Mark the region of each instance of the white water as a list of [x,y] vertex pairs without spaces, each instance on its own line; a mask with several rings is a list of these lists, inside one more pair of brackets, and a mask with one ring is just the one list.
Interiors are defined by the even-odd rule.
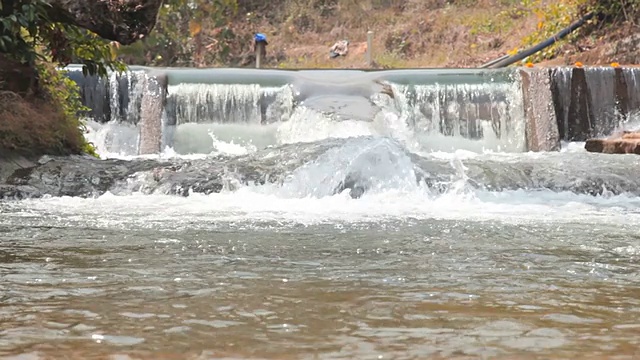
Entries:
[[[598,197],[568,193],[526,190],[494,192],[476,190],[467,184],[464,164],[467,159],[486,159],[511,162],[521,159],[546,157],[545,153],[524,153],[524,131],[520,104],[513,84],[496,84],[492,89],[504,97],[492,99],[490,109],[474,105],[483,94],[477,87],[465,86],[444,89],[436,85],[413,88],[395,87],[395,99],[377,93],[370,100],[381,109],[369,121],[337,119],[301,104],[293,107],[293,95],[289,87],[268,90],[279,99],[267,109],[280,120],[260,126],[259,102],[264,90],[252,85],[234,86],[193,85],[171,87],[172,99],[180,105],[171,143],[159,154],[143,156],[147,158],[202,158],[215,154],[244,155],[272,146],[319,141],[329,138],[354,138],[342,146],[331,150],[313,162],[302,165],[280,185],[246,186],[236,191],[210,195],[194,194],[187,198],[170,196],[133,194],[124,197],[108,194],[96,199],[77,199],[65,198],[34,201],[33,206],[51,207],[70,216],[92,212],[99,208],[101,213],[113,213],[119,220],[107,216],[94,220],[98,222],[120,221],[153,222],[174,219],[178,228],[183,221],[175,218],[185,216],[184,226],[207,226],[214,222],[251,222],[274,221],[281,225],[299,223],[303,224],[419,219],[436,219],[490,221],[523,223],[532,222],[559,223],[563,222],[633,224],[640,221],[640,214],[633,209],[640,203],[636,197],[603,195]],[[138,134],[131,125],[90,123],[87,138],[94,143],[103,158],[135,158]],[[423,184],[416,184],[411,161],[404,150],[422,156],[449,160],[458,175],[451,179],[450,192],[443,194],[436,193]],[[353,199],[345,192],[332,196],[340,182],[351,174],[369,180],[367,192],[361,199]],[[437,128],[441,122],[461,114],[465,116],[453,129],[453,136],[444,136]],[[240,107],[232,119],[201,119],[203,115],[228,114],[230,102]],[[583,153],[584,143],[563,143],[562,152]],[[445,93],[452,98],[465,98],[469,102],[463,110],[457,102],[439,103]],[[482,139],[471,139],[460,132],[481,131]],[[358,136],[380,137],[380,142],[360,142]],[[497,121],[503,131],[499,138],[493,129]],[[625,128],[633,127],[636,122],[630,119]],[[197,110],[198,104],[208,104],[206,109]],[[384,138],[397,140],[400,148],[390,142]],[[470,119],[480,119],[475,123],[465,121]],[[478,128],[464,128],[476,123]]]
[[226,192],[211,195],[193,194],[187,198],[163,195],[146,195],[116,196],[109,193],[94,199],[87,199],[63,197],[24,201],[22,205],[37,213],[54,213],[62,223],[84,222],[88,226],[126,228],[130,226],[153,228],[154,224],[171,222],[176,231],[183,229],[214,229],[224,223],[250,228],[261,227],[260,222],[269,227],[285,227],[297,225],[332,224],[339,228],[346,224],[392,222],[400,221],[406,223],[423,220],[461,220],[516,224],[542,223],[551,226],[560,226],[564,223],[579,224],[595,228],[605,224],[631,227],[640,225],[640,199],[626,196],[595,197],[570,193],[555,193],[550,191],[528,192],[523,190],[494,193],[486,192],[453,192],[438,196],[431,195],[427,189],[422,188],[410,191],[402,190],[388,190],[367,194],[360,199],[352,199],[345,193],[319,198],[311,197],[289,198],[267,193],[262,189],[247,187],[235,192]]
[[[242,155],[270,145],[320,140],[329,137],[351,137],[361,135],[382,135],[395,138],[409,150],[417,148],[422,155],[448,159],[458,171],[457,177],[451,179],[450,192],[438,195],[423,184],[416,185],[410,159],[396,145],[380,136],[380,141],[364,142],[370,146],[364,149],[358,139],[329,151],[314,162],[306,164],[293,172],[283,185],[246,186],[237,191],[210,195],[194,194],[186,198],[172,196],[132,194],[124,197],[106,194],[96,199],[58,198],[31,201],[30,207],[48,209],[68,219],[84,218],[97,212],[104,215],[92,218],[96,226],[110,226],[119,223],[125,227],[130,221],[142,226],[164,221],[174,221],[177,230],[183,227],[215,227],[217,222],[244,223],[275,222],[281,226],[296,224],[341,223],[373,222],[397,219],[402,221],[432,219],[463,220],[520,223],[554,223],[615,224],[640,224],[640,198],[623,195],[615,196],[606,193],[602,196],[577,195],[569,192],[531,191],[526,190],[491,192],[475,190],[466,183],[464,161],[470,158],[515,161],[529,157],[545,157],[546,153],[508,153],[486,150],[486,139],[476,147],[468,146],[473,141],[456,137],[447,137],[447,145],[436,151],[438,136],[415,139],[407,128],[393,128],[394,122],[386,123],[387,118],[377,118],[372,122],[333,122],[303,108],[299,120],[265,126],[188,124],[191,128],[183,128],[185,140],[207,143],[212,153]],[[345,192],[331,196],[337,184],[347,175],[354,172],[372,180],[371,189],[361,199],[353,199]],[[168,147],[162,154],[147,157],[169,158],[176,157],[204,157],[204,154],[181,155]],[[584,152],[582,143],[564,143],[563,152]],[[97,143],[100,152],[103,148],[97,130],[87,135],[89,139]],[[131,158],[131,155],[102,152],[103,157]],[[420,139],[431,145],[430,151],[420,148]]]

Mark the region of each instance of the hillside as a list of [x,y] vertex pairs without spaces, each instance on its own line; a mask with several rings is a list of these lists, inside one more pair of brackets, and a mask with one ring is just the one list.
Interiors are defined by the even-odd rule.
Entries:
[[[364,0],[360,1],[340,0],[285,0],[275,3],[266,3],[255,0],[221,0],[236,5],[235,11],[218,11],[217,16],[224,17],[223,21],[205,20],[215,17],[209,12],[202,22],[194,27],[193,21],[181,27],[174,24],[177,18],[163,21],[162,14],[156,30],[157,36],[166,36],[172,25],[176,34],[184,34],[187,26],[193,37],[173,40],[172,44],[182,41],[181,49],[165,50],[159,45],[142,49],[122,51],[124,62],[137,64],[172,66],[253,66],[252,35],[257,32],[265,33],[269,40],[267,66],[285,68],[355,68],[366,67],[365,56],[367,31],[372,31],[374,38],[372,50],[376,68],[413,67],[476,67],[492,59],[523,49],[549,37],[579,18],[594,6],[594,0],[566,0],[561,2],[546,0],[421,0]],[[627,7],[618,11],[621,15],[592,21],[556,45],[527,60],[539,64],[571,64],[577,61],[587,64],[635,64],[640,62],[638,50],[640,42],[634,8],[640,5],[639,0],[624,1]],[[348,56],[331,60],[328,56],[330,46],[342,38],[350,41]],[[611,8],[616,1],[608,0],[604,6]],[[185,13],[183,19],[194,15]],[[184,0],[171,0],[177,4]]]

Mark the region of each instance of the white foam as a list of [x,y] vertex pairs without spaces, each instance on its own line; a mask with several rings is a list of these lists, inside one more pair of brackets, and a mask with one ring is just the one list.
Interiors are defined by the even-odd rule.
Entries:
[[139,129],[133,125],[128,123],[111,123],[103,124],[92,121],[86,121],[86,130],[84,135],[87,141],[95,145],[97,153],[104,158],[132,158],[138,154],[139,136]]
[[347,223],[436,219],[501,222],[519,224],[534,222],[554,223],[617,224],[631,226],[640,225],[640,212],[636,211],[640,203],[640,199],[626,196],[595,197],[570,193],[556,193],[549,191],[508,191],[496,193],[468,191],[464,189],[441,195],[433,195],[426,187],[410,191],[392,189],[367,194],[359,199],[352,199],[345,193],[318,198],[310,197],[295,198],[265,193],[256,188],[246,187],[237,191],[210,195],[194,194],[186,198],[166,195],[147,195],[135,194],[123,197],[108,193],[98,198],[88,199],[64,197],[22,201],[22,206],[28,207],[31,213],[52,213],[64,220],[90,219],[98,226],[126,225],[132,223],[146,227],[159,222],[167,222],[177,229],[184,227],[199,228],[222,222],[243,223],[249,226],[253,223],[276,222],[281,225],[292,224]]
[[278,138],[278,144],[286,144],[302,142],[312,142],[329,138],[342,138],[371,135],[375,135],[376,131],[370,122],[349,120],[341,121],[335,121],[317,111],[303,106],[295,108],[290,120],[279,124],[277,132]]

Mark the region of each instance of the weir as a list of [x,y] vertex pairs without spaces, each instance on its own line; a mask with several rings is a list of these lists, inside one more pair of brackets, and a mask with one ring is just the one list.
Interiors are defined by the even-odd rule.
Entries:
[[107,80],[83,75],[79,66],[67,66],[69,76],[80,85],[83,103],[91,109],[86,117],[109,127],[110,150],[134,155],[157,153],[170,146],[180,153],[208,153],[211,149],[211,139],[241,129],[258,148],[293,141],[280,133],[285,129],[298,132],[297,140],[312,141],[314,137],[299,135],[307,128],[331,125],[353,131],[354,135],[376,133],[398,135],[423,147],[435,137],[443,144],[449,139],[467,139],[474,149],[481,148],[512,152],[558,150],[562,141],[583,141],[590,137],[605,136],[631,121],[640,108],[638,92],[639,71],[634,68],[601,68],[477,69],[415,69],[374,71],[352,70],[284,70],[159,68],[133,67],[123,74],[111,74]]

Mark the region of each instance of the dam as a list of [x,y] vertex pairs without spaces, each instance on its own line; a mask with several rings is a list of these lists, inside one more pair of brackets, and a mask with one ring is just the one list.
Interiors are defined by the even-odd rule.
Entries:
[[104,79],[82,76],[78,66],[70,66],[68,75],[80,83],[87,122],[86,139],[96,145],[100,160],[89,156],[44,156],[30,167],[18,168],[0,184],[0,357],[27,359],[70,358],[399,359],[638,358],[640,320],[640,237],[640,157],[586,152],[583,141],[639,126],[637,69],[604,67],[543,69],[299,70],[132,68]]
[[[594,67],[590,68],[486,69],[467,69],[445,70],[427,69],[373,71],[351,70],[290,70],[154,68],[134,67],[121,74],[112,73],[108,79],[82,76],[81,67],[72,65],[67,68],[69,76],[80,85],[83,103],[92,110],[86,116],[97,123],[108,124],[111,129],[109,147],[111,151],[139,154],[157,153],[170,146],[181,152],[208,152],[206,146],[200,148],[202,133],[193,129],[236,127],[252,128],[249,132],[259,133],[261,127],[286,122],[298,124],[302,117],[317,125],[324,122],[347,121],[361,127],[395,119],[396,126],[407,127],[418,136],[439,135],[444,142],[447,137],[458,136],[470,140],[469,144],[499,151],[554,151],[559,149],[562,141],[584,141],[588,138],[606,136],[633,120],[640,107],[637,85],[640,70],[633,68]],[[274,145],[274,139],[253,139],[260,146]]]

